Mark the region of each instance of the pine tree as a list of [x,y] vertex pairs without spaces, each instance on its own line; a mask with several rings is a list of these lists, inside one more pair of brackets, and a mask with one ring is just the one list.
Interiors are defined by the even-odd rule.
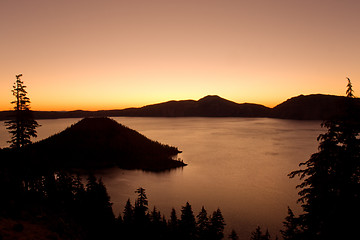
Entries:
[[123,222],[123,219],[121,214],[119,212],[118,218],[117,216],[115,223],[116,221],[117,226],[122,226]]
[[170,216],[170,219],[167,225],[168,225],[169,235],[169,239],[180,239],[179,228],[179,220],[178,220],[176,212],[174,208],[172,208]]
[[284,240],[295,240],[300,238],[299,223],[299,219],[295,217],[295,216],[292,210],[288,206],[288,215],[283,223],[284,227],[284,230],[280,230]]
[[104,221],[112,221],[116,218],[115,217],[112,211],[112,204],[110,201],[110,197],[107,192],[106,188],[101,179],[97,180],[95,176],[91,175],[90,175],[88,179],[88,181],[86,191],[86,199],[93,209],[93,212],[99,215],[99,219],[101,219]]
[[134,220],[134,208],[131,203],[129,198],[126,203],[123,211],[122,226],[119,230],[119,235],[123,237],[119,239],[134,239],[133,234],[134,236],[134,227],[135,229]]
[[250,240],[262,240],[262,236],[263,236],[261,229],[261,228],[259,225],[251,234]]
[[148,219],[147,214],[148,206],[148,202],[146,194],[144,188],[140,187],[134,192],[138,194],[138,197],[136,201],[135,202],[134,213],[134,217],[135,223],[136,221],[138,225],[144,225]]
[[185,206],[182,207],[181,213],[181,217],[179,225],[180,230],[183,239],[187,239],[192,240],[190,239],[195,239],[196,227],[195,217],[193,213],[191,205],[190,205],[188,201]]
[[168,226],[169,234],[169,239],[175,239],[173,240],[182,239],[180,238],[179,229],[179,219],[177,217],[176,212],[174,208],[172,208],[171,211],[170,215],[170,219],[167,225]]
[[178,226],[178,219],[176,214],[176,210],[173,208],[172,208],[170,216],[170,219],[168,225],[173,228],[177,228]]
[[232,240],[239,240],[239,238],[235,230],[233,229],[231,232],[230,236],[229,234],[229,239]]
[[250,240],[269,240],[271,239],[270,232],[269,234],[268,228],[265,233],[264,235],[263,233],[260,226],[258,226],[251,234]]
[[352,88],[352,84],[350,78],[347,77],[348,83],[347,85],[346,96],[350,98],[356,97],[354,95],[354,92]]
[[150,214],[150,218],[152,223],[156,225],[160,224],[161,220],[161,215],[160,210],[159,212],[155,206],[154,206],[153,210]]
[[340,119],[326,121],[321,125],[327,128],[327,132],[319,135],[318,139],[319,143],[319,151],[311,156],[309,160],[299,166],[305,166],[305,169],[300,169],[289,174],[290,177],[300,176],[300,179],[304,181],[296,187],[301,189],[299,193],[304,213],[299,216],[299,225],[301,228],[301,235],[303,239],[345,239],[355,237],[357,227],[360,223],[358,216],[360,215],[360,142],[359,138],[360,128],[353,109],[354,97],[350,79],[348,79],[346,104],[347,115]]
[[84,200],[84,206],[89,210],[84,217],[85,223],[89,229],[90,239],[108,239],[113,233],[114,228],[115,224],[115,217],[112,210],[112,203],[110,202],[110,198],[104,185],[101,179],[97,180],[95,176],[91,175],[88,178],[88,182],[86,186],[86,190]]
[[225,224],[224,219],[221,212],[219,208],[217,210],[213,212],[212,216],[210,218],[210,238],[215,240],[219,240],[223,238],[224,236],[224,234],[223,233]]
[[268,228],[265,233],[262,237],[262,240],[270,240],[271,238],[270,234],[268,230]]
[[209,221],[206,210],[205,209],[203,205],[201,209],[201,210],[197,216],[196,215],[197,220],[196,224],[197,226],[197,230],[198,238],[201,239],[208,239],[209,235]]
[[133,223],[134,219],[134,210],[132,205],[131,204],[130,199],[128,199],[125,206],[123,213],[123,221],[125,225],[129,225]]
[[27,96],[27,92],[25,89],[26,87],[21,80],[22,74],[18,74],[20,75],[16,75],[16,80],[12,90],[15,100],[10,103],[15,104],[14,109],[14,119],[4,122],[7,128],[12,136],[11,140],[7,142],[9,142],[11,148],[19,149],[19,148],[31,143],[31,137],[37,137],[36,129],[39,125],[33,118],[32,113],[30,110],[30,100]]
[[160,210],[159,212],[155,206],[154,207],[152,211],[151,211],[149,215],[150,221],[150,228],[149,228],[147,236],[151,239],[161,239],[161,238],[164,233],[164,229],[162,228],[163,226],[161,221],[162,221]]
[[147,197],[145,191],[145,189],[141,187],[139,188],[134,192],[137,193],[138,193],[138,197],[136,201],[135,207],[139,208],[143,210],[145,213],[148,209],[148,202]]

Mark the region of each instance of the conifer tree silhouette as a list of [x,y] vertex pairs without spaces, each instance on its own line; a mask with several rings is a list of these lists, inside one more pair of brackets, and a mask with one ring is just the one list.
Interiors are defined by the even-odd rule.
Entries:
[[197,216],[196,215],[197,220],[196,225],[197,225],[197,229],[198,239],[208,239],[209,237],[209,226],[210,224],[209,219],[207,215],[207,213],[204,207],[205,206],[202,206],[201,210]]
[[183,239],[188,239],[190,240],[195,239],[196,230],[196,226],[195,217],[193,213],[191,205],[190,205],[188,201],[185,206],[182,207],[181,213],[181,217],[179,225],[181,234]]
[[144,188],[140,187],[134,192],[138,194],[138,197],[136,201],[135,200],[134,214],[134,218],[135,222],[140,225],[144,225],[148,219],[147,218],[148,202],[146,194]]
[[[300,164],[306,168],[294,171],[288,175],[292,178],[298,175],[303,182],[297,186],[300,190],[299,193],[300,197],[299,201],[302,205],[304,213],[300,215],[297,221],[301,230],[296,235],[297,238],[292,238],[288,237],[288,239],[314,239],[320,240],[331,239],[349,239],[355,237],[357,233],[356,230],[360,223],[358,216],[360,215],[360,141],[359,136],[360,130],[360,126],[359,122],[354,115],[353,104],[354,96],[350,79],[348,77],[346,105],[347,115],[339,119],[325,121],[322,125],[327,128],[327,132],[319,135],[318,139],[319,143],[319,151],[313,154],[308,161]],[[292,228],[296,229],[294,226],[290,225],[289,220],[295,222],[290,212],[285,227],[284,233],[290,233]]]
[[224,230],[225,222],[222,214],[220,209],[218,208],[217,210],[213,212],[212,216],[210,218],[210,239],[219,240],[223,238],[224,236],[223,232]]
[[262,240],[262,236],[263,236],[261,229],[261,228],[259,225],[251,234],[250,240]]
[[36,128],[40,126],[33,118],[32,113],[30,110],[30,100],[27,96],[27,92],[25,89],[26,87],[21,80],[22,74],[18,74],[20,75],[16,75],[16,80],[12,90],[15,100],[11,102],[14,106],[14,114],[13,119],[5,122],[7,128],[12,136],[11,140],[9,142],[11,148],[19,149],[19,148],[31,143],[31,137],[37,137]]
[[299,223],[299,219],[295,217],[295,216],[292,210],[288,206],[288,215],[283,223],[284,227],[284,230],[280,230],[284,240],[293,240],[300,239]]
[[131,204],[130,199],[128,199],[125,206],[123,213],[123,220],[124,224],[129,225],[133,223],[134,219],[134,210],[132,205]]
[[168,221],[168,225],[169,235],[170,239],[180,239],[179,228],[179,221],[177,217],[176,210],[173,208],[172,208],[170,216],[170,220]]
[[229,234],[229,239],[232,240],[239,240],[239,238],[235,230],[233,229],[231,232],[230,236]]
[[176,212],[177,211],[173,208],[172,208],[170,216],[170,219],[168,225],[174,228],[177,228],[178,226],[178,220]]
[[347,86],[346,95],[348,98],[354,98],[355,96],[354,97],[354,92],[352,88],[352,84],[350,78],[347,77],[348,82]]

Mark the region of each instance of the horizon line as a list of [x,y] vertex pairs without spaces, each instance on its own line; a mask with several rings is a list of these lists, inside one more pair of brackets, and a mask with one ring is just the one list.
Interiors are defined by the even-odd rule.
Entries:
[[[143,108],[143,107],[155,105],[170,102],[192,101],[196,102],[204,98],[209,97],[218,97],[225,100],[239,104],[254,104],[264,106],[271,109],[285,102],[290,99],[301,96],[322,95],[332,96],[345,97],[345,96],[330,94],[319,93],[315,93],[313,94],[300,94],[286,99],[277,104],[272,107],[267,106],[263,104],[251,102],[236,102],[232,100],[227,99],[217,95],[210,94],[200,98],[197,100],[192,99],[170,100],[154,103],[152,103],[140,106],[134,107],[114,108],[108,108],[92,110],[88,109],[84,109],[78,108],[70,110],[38,110],[30,109],[31,111],[42,112],[65,112],[86,111],[92,112],[103,111],[118,111],[122,110],[135,108],[136,109]],[[12,111],[14,111],[12,109],[9,109],[5,110],[0,110],[1,112]]]

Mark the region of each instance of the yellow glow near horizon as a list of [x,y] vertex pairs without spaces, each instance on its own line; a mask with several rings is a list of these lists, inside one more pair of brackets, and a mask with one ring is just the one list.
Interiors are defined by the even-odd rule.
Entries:
[[360,79],[360,33],[358,29],[360,2],[355,0],[335,1],[259,1],[181,0],[167,1],[163,0],[103,1],[87,0],[54,2],[42,0],[27,1],[23,0],[15,1],[5,0],[0,3],[1,54],[0,59],[0,111],[13,108],[10,103],[13,99],[10,91],[16,74],[23,73],[23,80],[27,86],[33,110],[97,110],[136,107],[172,100],[198,99],[208,95],[218,95],[231,101],[256,103],[272,107],[293,96],[316,93],[344,95],[347,77],[351,78],[356,94]]

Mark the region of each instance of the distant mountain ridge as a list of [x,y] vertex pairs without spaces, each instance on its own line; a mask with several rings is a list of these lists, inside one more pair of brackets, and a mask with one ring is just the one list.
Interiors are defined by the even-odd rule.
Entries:
[[192,100],[170,101],[157,104],[149,105],[139,108],[126,109],[121,112],[125,116],[157,117],[264,117],[268,115],[269,108],[261,105],[244,103],[240,104],[224,99],[218,96],[210,95],[196,101]]
[[[215,95],[210,95],[202,98],[197,101],[191,100],[170,101],[156,104],[149,105],[138,108],[130,108],[119,110],[81,111],[34,111],[34,117],[37,119],[76,118],[91,117],[115,117],[119,116],[142,117],[264,117],[286,119],[309,120],[324,120],[334,118],[345,115],[345,102],[346,98],[342,96],[327,95],[319,94],[314,94],[310,95],[300,95],[289,99],[278,105],[273,108],[269,108],[260,104],[246,103],[236,103]],[[0,114],[0,120],[7,120],[11,115],[11,111],[2,111]],[[360,110],[360,100],[356,98],[354,101],[356,110]]]
[[[273,116],[277,118],[286,119],[311,120],[318,120],[316,119],[325,120],[337,118],[340,118],[346,114],[347,105],[346,100],[348,98],[341,96],[326,95],[318,94],[314,94],[306,96],[302,95],[295,97],[289,99],[273,108]],[[360,108],[360,99],[355,98],[353,102],[354,112],[359,112]],[[358,114],[358,116],[353,116],[357,119],[360,119]]]

